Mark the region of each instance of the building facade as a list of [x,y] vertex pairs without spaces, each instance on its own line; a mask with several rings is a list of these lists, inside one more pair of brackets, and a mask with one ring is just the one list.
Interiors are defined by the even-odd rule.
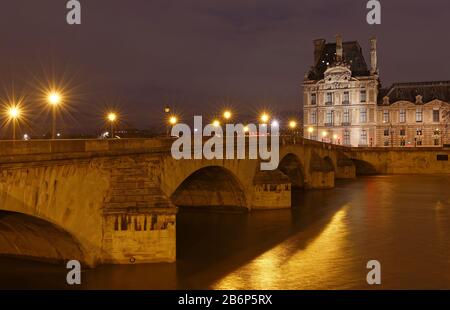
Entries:
[[366,63],[359,42],[343,42],[342,37],[337,34],[335,43],[327,43],[322,39],[314,41],[314,64],[304,77],[303,85],[304,137],[310,139],[351,146],[439,146],[449,143],[448,130],[450,111],[450,82],[410,83],[395,83],[388,89],[382,89],[378,73],[377,58],[377,42],[375,38],[370,39],[370,67]]

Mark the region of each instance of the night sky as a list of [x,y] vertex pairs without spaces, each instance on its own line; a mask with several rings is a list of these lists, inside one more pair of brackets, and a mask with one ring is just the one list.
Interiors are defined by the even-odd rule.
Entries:
[[[342,33],[344,41],[358,40],[362,46],[368,63],[369,38],[374,35],[378,37],[378,52],[381,77],[384,87],[393,82],[440,80],[450,80],[448,18],[450,14],[450,3],[445,0],[382,1],[382,25],[372,27],[366,23],[366,0],[292,0],[251,1],[243,0],[194,0],[190,1],[152,0],[80,0],[82,7],[82,24],[74,26],[66,25],[66,0],[2,0],[0,6],[0,77],[2,97],[13,88],[28,95],[27,102],[33,119],[38,104],[35,94],[39,78],[52,76],[65,81],[71,90],[68,97],[71,108],[61,124],[68,131],[87,131],[97,129],[102,123],[102,114],[107,105],[117,105],[127,126],[146,128],[162,126],[162,109],[165,104],[173,105],[187,122],[195,114],[210,118],[224,107],[232,107],[243,119],[250,120],[262,107],[267,107],[276,115],[295,115],[301,111],[301,93],[300,84],[313,59],[313,40],[320,37],[332,42],[336,33]],[[44,131],[43,127],[33,127],[34,132]]]

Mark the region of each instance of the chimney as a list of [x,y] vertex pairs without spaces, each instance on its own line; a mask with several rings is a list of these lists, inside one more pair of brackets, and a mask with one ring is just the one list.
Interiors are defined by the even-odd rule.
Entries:
[[323,39],[317,39],[313,41],[314,45],[314,66],[316,66],[320,60],[325,44],[326,41]]
[[378,73],[377,62],[377,39],[374,37],[370,39],[371,49],[371,74],[373,75]]
[[343,40],[342,35],[338,34],[336,36],[336,61],[338,62],[342,62],[343,56]]

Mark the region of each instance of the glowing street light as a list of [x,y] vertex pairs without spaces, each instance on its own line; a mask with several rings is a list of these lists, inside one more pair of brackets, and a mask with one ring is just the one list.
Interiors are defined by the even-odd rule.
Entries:
[[325,137],[329,134],[325,131],[322,132],[322,137]]
[[279,127],[279,122],[277,120],[273,120],[271,124],[272,127]]
[[308,133],[312,134],[314,132],[314,128],[313,127],[309,127],[308,129]]
[[220,124],[219,120],[213,120],[212,125],[215,127],[219,127],[220,125]]
[[231,111],[227,110],[225,112],[224,110],[223,117],[227,120],[229,120],[232,116],[232,115]]
[[245,133],[249,132],[249,128],[247,125],[243,127],[243,129],[244,133]]
[[261,122],[264,124],[265,124],[269,121],[270,117],[267,113],[263,113],[260,117]]
[[55,139],[56,137],[56,112],[57,106],[61,103],[62,99],[61,95],[57,92],[55,91],[53,91],[49,93],[47,97],[48,104],[52,107],[52,139]]
[[297,122],[292,120],[292,121],[289,122],[289,126],[291,129],[295,129],[297,126]]
[[117,120],[118,117],[116,113],[112,112],[111,112],[107,114],[107,119],[110,123],[111,133],[111,138],[114,138],[114,124]]
[[61,95],[59,93],[55,92],[50,92],[48,96],[48,100],[49,104],[54,105],[58,105],[61,101]]
[[170,126],[171,124],[172,126],[176,124],[177,124],[178,120],[179,119],[175,116],[171,116],[169,119]]

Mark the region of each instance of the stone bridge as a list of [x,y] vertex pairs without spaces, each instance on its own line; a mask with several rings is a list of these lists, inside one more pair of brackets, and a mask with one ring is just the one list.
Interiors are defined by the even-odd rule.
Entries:
[[291,188],[316,189],[332,188],[336,178],[354,178],[356,174],[393,173],[450,173],[448,158],[450,151],[441,149],[353,149],[296,138],[283,138],[280,147],[280,163],[278,169],[273,171],[260,171],[259,161],[250,159],[218,160],[175,160],[170,156],[171,139],[68,140],[0,141],[0,253],[52,260],[78,259],[91,266],[103,263],[118,263],[171,262],[176,260],[176,217],[177,207],[248,210],[291,207]]

